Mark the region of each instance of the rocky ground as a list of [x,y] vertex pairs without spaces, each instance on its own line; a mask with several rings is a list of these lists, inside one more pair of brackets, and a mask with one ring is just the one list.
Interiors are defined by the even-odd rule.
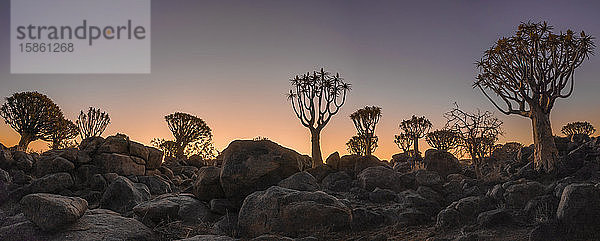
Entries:
[[255,141],[233,141],[210,167],[198,158],[162,161],[162,151],[129,140],[124,134],[105,138],[85,139],[78,149],[51,151],[41,154],[29,154],[0,146],[0,240],[340,240],[600,240],[600,186],[599,181],[600,139],[593,138],[577,144],[564,139],[556,139],[563,159],[555,175],[540,174],[532,168],[531,147],[523,147],[514,155],[497,155],[484,170],[484,178],[476,179],[472,168],[464,166],[450,153],[433,150],[426,151],[423,161],[425,167],[415,170],[409,164],[414,160],[402,155],[395,155],[390,163],[373,157],[339,156],[336,152],[327,158],[327,165],[316,168],[308,168],[311,159],[267,140]]

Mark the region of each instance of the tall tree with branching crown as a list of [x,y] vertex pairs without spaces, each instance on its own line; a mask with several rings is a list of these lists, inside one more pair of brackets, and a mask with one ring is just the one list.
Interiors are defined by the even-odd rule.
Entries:
[[178,158],[185,158],[185,150],[188,144],[204,139],[212,139],[212,133],[210,128],[204,120],[195,116],[186,113],[176,112],[176,113],[165,116],[165,119],[175,139],[175,147],[176,145],[175,156]]
[[81,111],[76,121],[77,127],[78,125],[80,135],[82,139],[86,139],[91,137],[100,136],[105,130],[110,123],[110,117],[107,113],[102,111],[99,109],[90,106],[87,112]]
[[347,93],[351,90],[351,84],[344,82],[338,72],[334,75],[322,69],[294,77],[291,81],[292,88],[287,96],[291,104],[296,115],[300,120],[303,126],[307,127],[311,133],[312,153],[313,167],[323,164],[320,143],[320,133],[330,120],[333,115],[336,115],[345,102]]
[[[553,27],[543,23],[529,23],[520,24],[514,36],[499,39],[490,49],[485,51],[481,60],[476,63],[479,72],[473,87],[480,89],[496,108],[506,115],[514,114],[532,119],[533,135],[535,149],[534,160],[536,169],[551,172],[555,169],[558,158],[558,152],[554,140],[550,120],[550,112],[558,98],[568,98],[573,92],[575,70],[592,54],[594,48],[593,37],[584,33],[576,34],[570,30],[556,34],[552,31]],[[486,91],[492,92],[498,98],[492,98]]]
[[0,108],[0,114],[5,120],[5,122],[21,135],[17,148],[23,151],[27,150],[28,145],[32,142],[41,139],[48,139],[54,128],[56,123],[64,118],[61,110],[52,100],[45,95],[37,92],[22,92],[13,94],[11,97],[6,98],[6,102]]
[[354,124],[358,134],[357,137],[359,138],[363,138],[362,143],[364,143],[364,155],[368,156],[371,155],[373,150],[371,148],[374,141],[375,135],[375,128],[381,117],[381,108],[376,106],[367,106],[354,112],[350,116]]
[[58,149],[62,149],[71,147],[75,145],[74,140],[79,134],[79,130],[78,126],[71,121],[66,119],[62,119],[56,122],[55,122],[50,133],[47,137],[42,138],[42,140],[51,142],[50,143],[49,147],[54,150]]
[[410,149],[413,145],[413,141],[414,139],[405,133],[403,132],[404,133],[400,133],[400,135],[395,135],[394,142],[404,153],[410,156],[412,156],[412,153]]
[[420,117],[413,115],[411,119],[403,120],[400,125],[400,129],[402,129],[409,137],[413,139],[413,141],[415,156],[420,155],[419,146],[419,139],[423,138],[428,133],[432,126],[431,122],[424,116]]
[[593,127],[593,125],[588,122],[571,122],[562,127],[561,131],[562,133],[570,138],[575,135],[579,135],[590,136],[597,130]]

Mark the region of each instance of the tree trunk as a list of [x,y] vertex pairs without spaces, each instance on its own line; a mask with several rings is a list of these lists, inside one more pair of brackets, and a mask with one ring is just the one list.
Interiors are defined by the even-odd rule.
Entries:
[[182,144],[177,143],[177,147],[175,155],[176,159],[181,160],[186,159],[185,154],[185,149],[188,143],[180,143]]
[[311,134],[312,152],[313,167],[317,167],[318,166],[323,165],[322,154],[321,156],[320,139],[320,131],[318,130],[311,130]]
[[22,135],[21,133],[21,138],[17,147],[19,151],[27,151],[28,146],[33,140],[33,135],[27,134],[28,133],[23,133]]
[[558,160],[558,151],[555,145],[554,137],[552,132],[549,113],[545,113],[538,108],[531,108],[531,116],[533,128],[533,136],[535,149],[534,156],[534,161],[536,170],[542,170],[549,173],[555,170]]
[[414,155],[415,157],[420,156],[419,147],[419,138],[417,138],[415,137],[413,141],[414,143]]
[[366,139],[365,141],[366,147],[365,152],[365,156],[370,156],[372,152],[371,147],[372,137],[371,139],[370,135],[366,135]]

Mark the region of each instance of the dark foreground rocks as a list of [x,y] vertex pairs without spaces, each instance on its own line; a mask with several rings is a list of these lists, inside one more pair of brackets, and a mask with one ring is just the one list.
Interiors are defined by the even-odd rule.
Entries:
[[296,235],[303,232],[306,233],[313,231],[325,229],[329,229],[333,231],[348,226],[352,221],[352,217],[351,210],[338,199],[323,192],[312,192],[298,191],[274,186],[264,191],[256,192],[247,197],[242,205],[238,219],[238,224],[242,234],[254,237],[271,232],[286,233]]
[[81,198],[73,197],[66,197],[58,195],[38,193],[25,196],[21,201],[22,209],[25,217],[42,229],[48,231],[54,230],[77,221],[84,213],[87,209],[87,201]]
[[0,240],[598,240],[600,227],[600,143],[595,137],[582,144],[566,143],[560,151],[565,155],[555,175],[538,174],[532,167],[529,146],[508,155],[496,154],[493,158],[510,158],[505,160],[489,160],[490,165],[482,169],[482,177],[477,178],[472,167],[461,164],[448,152],[428,150],[423,159],[400,154],[394,155],[391,163],[369,156],[331,154],[326,165],[311,167],[309,158],[269,141],[235,141],[214,161],[206,162],[198,156],[183,160],[162,157],[156,150],[132,141],[121,134],[113,137],[88,139],[77,149],[55,150],[40,154],[28,154],[0,146],[0,236]]

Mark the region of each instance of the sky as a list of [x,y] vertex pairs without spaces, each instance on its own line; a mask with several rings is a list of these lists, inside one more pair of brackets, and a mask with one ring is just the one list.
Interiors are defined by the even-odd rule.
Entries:
[[[222,151],[232,140],[264,137],[304,154],[310,154],[310,133],[295,116],[285,95],[290,89],[289,79],[295,75],[323,67],[328,71],[337,72],[353,87],[344,106],[321,133],[322,154],[324,158],[333,152],[347,153],[345,143],[356,131],[348,115],[361,107],[376,105],[382,107],[382,117],[376,129],[380,147],[373,153],[381,159],[390,159],[391,155],[400,151],[393,141],[401,121],[414,115],[425,116],[433,122],[433,129],[444,128],[444,114],[456,103],[465,110],[492,110],[504,123],[505,134],[499,142],[516,141],[526,144],[532,143],[531,120],[518,116],[504,116],[479,91],[471,88],[476,72],[474,64],[497,39],[512,35],[521,21],[546,21],[558,31],[569,28],[577,32],[583,30],[593,36],[600,36],[600,1],[446,1],[385,1],[379,0],[349,1],[235,0],[204,1],[192,0],[153,0],[151,14],[152,74],[10,74],[10,0],[0,0],[0,45],[0,97],[7,97],[16,92],[36,90],[47,95],[61,107],[66,117],[74,121],[80,111],[92,106],[105,110],[111,115],[111,123],[102,136],[125,133],[133,140],[148,144],[154,138],[173,138],[164,120],[165,115],[178,111],[193,114],[205,120],[212,129],[216,147]],[[568,99],[558,100],[550,116],[555,134],[560,134],[560,127],[568,122],[585,120],[600,128],[600,99],[597,94],[600,89],[600,59],[595,54],[575,72],[575,93]],[[0,143],[10,147],[18,143],[19,135],[3,122],[0,126]],[[29,146],[38,151],[47,147],[46,143],[38,141]],[[422,140],[421,151],[429,147]]]

